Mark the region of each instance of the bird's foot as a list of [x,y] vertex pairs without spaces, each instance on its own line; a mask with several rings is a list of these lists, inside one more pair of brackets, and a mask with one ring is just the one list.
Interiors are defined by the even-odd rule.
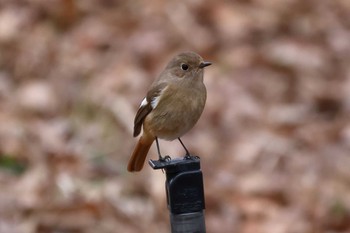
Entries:
[[187,154],[184,156],[184,160],[198,159],[200,158],[197,156],[193,156],[189,154]]
[[159,161],[164,162],[170,162],[171,161],[171,157],[168,155],[167,155],[163,157],[161,156],[159,157]]

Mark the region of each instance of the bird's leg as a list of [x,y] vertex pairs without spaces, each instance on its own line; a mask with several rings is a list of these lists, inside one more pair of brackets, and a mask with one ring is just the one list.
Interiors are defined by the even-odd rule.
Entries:
[[156,142],[157,149],[159,160],[162,160],[164,158],[161,156],[160,149],[158,139],[157,137],[155,138]]
[[178,139],[181,144],[185,150],[186,152],[185,158],[187,159],[192,157],[191,156],[189,152],[180,138],[180,136]]
[[160,152],[160,148],[158,140],[158,137],[155,138],[156,142],[157,149],[159,160],[160,161],[170,161],[171,159],[171,157],[167,155],[163,157],[162,156]]

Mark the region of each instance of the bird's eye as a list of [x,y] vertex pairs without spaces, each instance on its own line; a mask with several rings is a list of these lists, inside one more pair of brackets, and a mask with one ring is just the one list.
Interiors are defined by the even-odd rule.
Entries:
[[181,69],[185,71],[188,70],[189,66],[188,68],[188,65],[183,63],[182,65],[181,63]]

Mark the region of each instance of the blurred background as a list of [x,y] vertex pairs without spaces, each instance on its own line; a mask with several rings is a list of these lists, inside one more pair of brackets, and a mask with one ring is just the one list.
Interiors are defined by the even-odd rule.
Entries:
[[[0,0],[0,233],[110,233],[169,232],[169,220],[164,189],[165,175],[160,171],[153,171],[147,164],[140,173],[131,174],[126,171],[127,162],[137,140],[132,137],[133,121],[137,109],[149,86],[173,55],[188,50],[197,52],[206,60],[214,63],[205,71],[205,82],[208,92],[207,106],[197,125],[182,139],[193,154],[200,156],[205,183],[207,231],[217,233],[287,233],[350,232],[350,0],[257,0],[215,1],[193,0],[188,1],[48,0]],[[161,141],[161,152],[177,157],[185,153],[180,144]],[[154,146],[148,158],[158,158]]]

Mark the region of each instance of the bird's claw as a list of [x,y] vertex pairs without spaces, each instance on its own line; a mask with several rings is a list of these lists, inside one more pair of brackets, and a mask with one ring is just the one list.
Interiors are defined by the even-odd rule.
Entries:
[[189,154],[187,154],[184,156],[184,160],[198,159],[200,158],[197,156],[193,156]]
[[161,157],[160,156],[159,161],[164,162],[170,162],[171,161],[171,157],[169,155],[165,155],[167,156]]

